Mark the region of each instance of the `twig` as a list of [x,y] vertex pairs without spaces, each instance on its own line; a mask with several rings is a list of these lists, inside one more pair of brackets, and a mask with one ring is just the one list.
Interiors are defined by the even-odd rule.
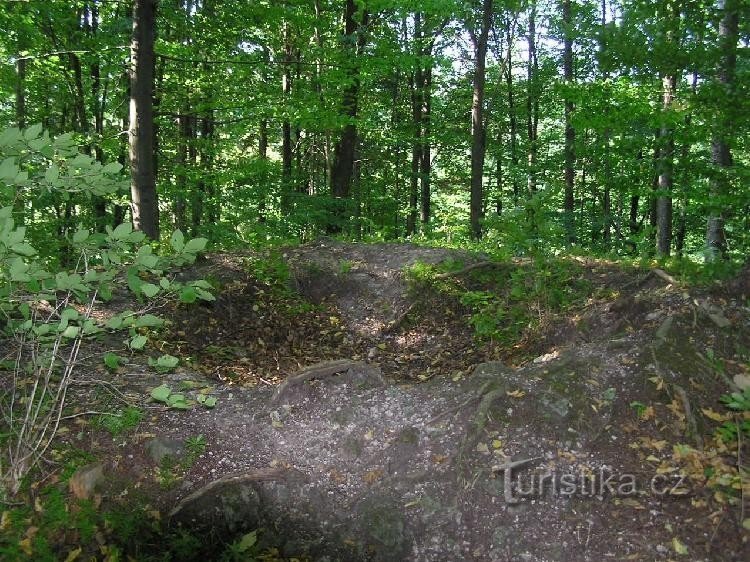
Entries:
[[81,412],[61,417],[60,419],[63,420],[71,419],[83,416],[94,415],[103,415],[115,417],[122,417],[121,414],[112,413],[110,412],[90,411]]

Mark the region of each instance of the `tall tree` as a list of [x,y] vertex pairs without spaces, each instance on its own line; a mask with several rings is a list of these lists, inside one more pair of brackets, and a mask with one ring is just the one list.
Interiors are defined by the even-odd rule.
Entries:
[[471,236],[475,239],[480,239],[482,235],[481,221],[483,213],[483,171],[486,147],[485,142],[484,104],[486,72],[486,58],[489,33],[492,25],[493,7],[493,0],[482,0],[480,5],[481,15],[478,26],[474,21],[474,17],[469,18],[467,27],[474,49],[474,64],[471,131],[472,140],[471,147],[470,218]]
[[359,66],[358,58],[361,50],[364,46],[365,36],[363,28],[367,25],[369,16],[366,8],[357,9],[357,2],[353,0],[345,0],[344,29],[343,47],[345,55],[344,59],[347,70],[347,83],[344,87],[341,112],[346,121],[334,151],[334,162],[332,176],[332,192],[334,197],[341,198],[346,198],[350,197],[354,168],[355,152],[357,140],[357,126],[355,122],[357,117],[360,85]]
[[732,120],[730,116],[735,98],[735,84],[739,19],[739,0],[718,0],[721,17],[718,30],[720,57],[718,68],[717,79],[721,101],[715,119],[711,145],[711,162],[716,167],[710,181],[710,202],[706,236],[706,261],[714,261],[718,258],[726,255],[727,248],[724,224],[724,209],[722,205],[729,192],[730,185],[727,171],[734,165],[730,143],[732,136]]
[[533,196],[537,189],[536,167],[538,146],[537,146],[539,111],[536,82],[538,73],[538,61],[536,37],[536,25],[537,7],[536,0],[531,0],[528,14],[527,47],[528,54],[527,67],[527,125],[528,147],[528,167],[527,188],[529,197]]
[[[660,131],[660,158],[658,164],[658,194],[656,202],[656,222],[657,232],[656,251],[658,256],[665,257],[670,255],[672,242],[672,196],[674,173],[674,151],[675,147],[674,128],[669,114],[672,110],[675,99],[679,71],[674,60],[662,61],[661,81],[662,89],[662,107]],[[667,48],[674,49],[678,40],[677,33],[680,15],[678,0],[669,0],[661,6],[662,14],[662,24],[665,28],[665,44]]]
[[[564,103],[565,130],[564,165],[565,186],[564,199],[565,223],[567,239],[569,243],[573,243],[576,239],[574,218],[575,206],[574,192],[575,172],[575,130],[572,123],[574,107],[572,99],[572,92],[568,90]],[[564,35],[564,51],[563,56],[564,78],[567,88],[571,89],[574,79],[573,56],[573,25],[571,5],[571,0],[562,0],[562,19]]]
[[156,13],[158,0],[135,0],[133,14],[133,30],[131,47],[130,106],[130,152],[132,217],[134,228],[142,231],[152,239],[159,239],[159,214],[154,161],[154,136],[153,101],[155,56],[154,49],[156,30]]

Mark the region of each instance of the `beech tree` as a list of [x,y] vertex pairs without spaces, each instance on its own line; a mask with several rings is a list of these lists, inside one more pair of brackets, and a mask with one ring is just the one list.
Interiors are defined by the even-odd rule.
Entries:
[[155,41],[157,0],[135,0],[133,12],[133,31],[131,47],[130,92],[130,154],[132,213],[133,226],[153,239],[159,239],[159,213],[154,160],[154,127],[153,104],[154,76],[154,45]]

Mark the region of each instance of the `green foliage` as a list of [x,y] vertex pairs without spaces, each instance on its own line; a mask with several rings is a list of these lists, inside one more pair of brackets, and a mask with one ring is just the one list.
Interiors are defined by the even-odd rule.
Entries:
[[188,399],[184,393],[178,392],[172,392],[169,386],[163,384],[153,389],[150,394],[155,401],[163,403],[170,408],[181,410],[187,410],[191,408],[194,402]]
[[[13,372],[26,372],[34,383],[29,385],[14,379],[3,399],[3,409],[14,408],[13,424],[2,431],[15,445],[0,465],[3,493],[15,494],[22,479],[39,459],[39,453],[49,448],[65,406],[66,391],[77,363],[77,353],[82,341],[107,332],[126,334],[126,345],[134,352],[146,347],[150,331],[162,325],[162,320],[147,312],[148,306],[139,311],[125,310],[104,321],[92,314],[96,301],[110,299],[116,288],[124,283],[140,301],[163,302],[191,290],[195,299],[211,300],[210,285],[200,280],[184,284],[170,278],[167,273],[171,268],[193,262],[206,243],[205,239],[184,240],[180,232],[173,235],[172,254],[156,255],[142,233],[134,231],[129,223],[105,227],[104,232],[94,233],[80,225],[70,224],[72,234],[65,238],[65,260],[58,261],[47,246],[37,244],[31,230],[15,221],[15,206],[0,207],[0,338],[14,347],[16,360]],[[90,157],[78,154],[68,135],[52,139],[37,126],[23,132],[11,128],[0,134],[1,177],[13,193],[33,189],[48,193],[77,194],[88,197],[103,196],[116,190],[121,179],[113,180],[111,176],[119,171],[119,166],[103,166]],[[158,370],[164,371],[176,367],[176,358],[163,356],[153,363]],[[121,359],[109,351],[102,359],[109,369],[117,369]],[[184,407],[184,401],[172,399],[171,407]]]
[[723,423],[717,430],[718,434],[724,442],[733,442],[738,441],[741,437],[745,439],[750,438],[750,420],[747,415],[750,411],[750,386],[741,391],[723,395],[719,400],[728,408],[746,417],[743,418],[738,417],[734,420]]
[[130,431],[135,428],[141,423],[144,414],[142,410],[133,406],[129,406],[112,415],[101,415],[95,420],[94,425],[101,427],[106,430],[114,437],[121,435]]
[[563,312],[574,306],[582,304],[591,294],[591,284],[580,277],[579,272],[570,264],[560,260],[550,261],[541,260],[532,262],[528,266],[514,268],[509,271],[502,272],[492,280],[497,288],[491,291],[467,291],[461,297],[461,302],[473,311],[470,321],[479,337],[491,339],[507,344],[517,342],[523,334],[533,330],[552,314]]
[[168,354],[159,356],[157,359],[149,358],[148,362],[151,367],[155,368],[158,372],[163,373],[170,372],[177,366],[179,362],[178,358]]

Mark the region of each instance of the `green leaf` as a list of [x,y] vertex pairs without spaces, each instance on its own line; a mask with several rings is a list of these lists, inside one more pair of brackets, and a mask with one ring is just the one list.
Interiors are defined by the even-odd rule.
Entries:
[[64,309],[60,315],[61,320],[75,320],[79,318],[79,312],[74,308],[68,308]]
[[213,396],[209,396],[201,394],[197,395],[197,401],[205,407],[210,409],[215,407],[217,402],[217,398]]
[[257,529],[242,536],[242,538],[236,543],[236,547],[233,549],[240,553],[244,553],[250,550],[257,542]]
[[172,408],[181,409],[188,409],[190,406],[186,399],[184,395],[180,393],[176,393],[170,395],[167,400],[167,405]]
[[178,365],[179,361],[177,357],[167,354],[166,354],[159,357],[157,361],[157,365],[161,368],[172,369]]
[[136,319],[135,324],[136,328],[145,327],[158,327],[164,324],[164,320],[152,314],[144,314]]
[[151,298],[155,296],[160,290],[159,286],[155,285],[151,283],[143,283],[140,288],[145,296]]
[[128,346],[132,349],[137,350],[143,349],[148,340],[147,336],[141,335],[137,335],[131,339]]
[[103,357],[104,364],[111,370],[116,370],[119,366],[120,360],[121,360],[119,356],[111,352],[107,352]]
[[11,281],[20,282],[24,282],[29,281],[32,277],[27,273],[31,267],[20,258],[16,258],[11,261],[9,270],[10,274]]
[[72,239],[74,244],[80,244],[84,242],[88,239],[90,235],[90,231],[87,229],[82,228],[82,229],[77,230],[74,234]]
[[28,257],[32,256],[37,253],[36,249],[35,249],[30,245],[26,243],[19,243],[11,245],[10,250],[17,254]]
[[186,253],[196,253],[203,250],[205,248],[208,241],[206,238],[195,238],[188,241],[185,245],[183,251]]
[[80,327],[76,326],[69,326],[63,331],[62,336],[64,337],[72,339],[77,337],[79,335],[80,331]]
[[113,316],[106,322],[105,327],[109,329],[115,330],[120,328],[123,324],[123,317],[120,315]]
[[36,139],[42,133],[43,127],[42,123],[37,123],[27,128],[23,133],[24,137],[27,141],[29,140]]
[[179,358],[166,354],[161,356],[157,359],[149,358],[148,362],[150,366],[155,368],[161,372],[166,372],[170,371],[176,367],[179,362]]
[[173,249],[178,253],[182,251],[185,245],[184,242],[184,236],[182,232],[178,229],[173,232],[170,240],[170,244]]
[[130,235],[133,230],[131,223],[122,223],[115,228],[112,233],[111,237],[115,240],[121,240],[125,238]]
[[195,302],[198,297],[196,289],[192,287],[184,287],[180,292],[179,298],[181,302],[190,304]]
[[157,401],[166,403],[169,398],[171,394],[171,390],[168,386],[163,384],[153,389],[150,394],[153,399]]
[[16,157],[9,157],[5,159],[0,164],[0,179],[10,181],[14,180],[18,173],[19,169],[16,163]]
[[45,171],[45,180],[49,183],[55,185],[58,179],[59,179],[60,173],[59,167],[55,164],[53,164]]
[[102,172],[106,174],[117,174],[122,170],[123,166],[118,162],[112,162],[102,167]]

